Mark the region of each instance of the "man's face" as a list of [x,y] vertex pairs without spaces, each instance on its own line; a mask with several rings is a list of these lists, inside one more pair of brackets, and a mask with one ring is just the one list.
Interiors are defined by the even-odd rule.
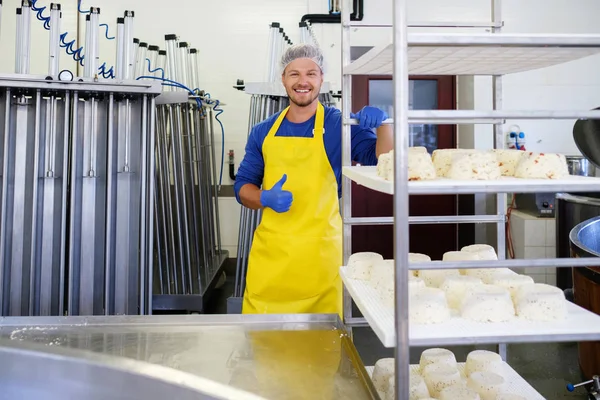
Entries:
[[286,90],[288,96],[292,102],[301,107],[305,107],[311,104],[318,98],[323,80],[323,75],[321,70],[312,60],[300,58],[295,60],[287,66],[282,76],[282,82]]

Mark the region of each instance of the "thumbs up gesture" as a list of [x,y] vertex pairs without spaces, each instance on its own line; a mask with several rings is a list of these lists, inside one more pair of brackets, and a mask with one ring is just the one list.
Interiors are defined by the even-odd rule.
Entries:
[[293,200],[293,196],[291,192],[283,190],[283,186],[287,179],[287,175],[285,173],[282,177],[271,189],[262,191],[260,198],[261,205],[264,207],[268,207],[279,213],[287,212],[290,208]]

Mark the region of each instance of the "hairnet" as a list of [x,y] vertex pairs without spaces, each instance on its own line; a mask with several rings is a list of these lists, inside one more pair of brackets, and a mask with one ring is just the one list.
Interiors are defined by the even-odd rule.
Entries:
[[320,49],[316,46],[309,44],[297,44],[288,48],[281,58],[280,65],[281,69],[281,73],[283,73],[286,67],[292,62],[297,59],[304,58],[312,60],[321,69],[322,73],[324,69],[324,60],[323,55]]

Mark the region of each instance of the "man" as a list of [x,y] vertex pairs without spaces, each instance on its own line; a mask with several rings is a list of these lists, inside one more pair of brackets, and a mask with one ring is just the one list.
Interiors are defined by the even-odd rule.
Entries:
[[[323,56],[319,49],[311,45],[302,44],[289,48],[281,59],[282,81],[290,101],[289,107],[253,127],[248,140],[245,156],[239,167],[234,188],[238,202],[251,209],[263,209],[262,220],[254,235],[248,263],[247,281],[242,313],[337,313],[342,316],[342,286],[338,271],[343,261],[342,246],[342,222],[339,210],[339,200],[341,193],[341,168],[342,116],[338,109],[322,106],[318,99],[323,79]],[[374,107],[366,107],[352,117],[359,119],[360,124],[351,128],[352,159],[364,165],[376,165],[378,156],[391,150],[393,146],[392,130],[389,125],[381,125],[388,115]]]

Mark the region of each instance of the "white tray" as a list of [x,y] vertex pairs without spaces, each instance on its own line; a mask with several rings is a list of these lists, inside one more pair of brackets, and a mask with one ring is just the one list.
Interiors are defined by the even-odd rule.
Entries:
[[[518,394],[530,400],[545,400],[545,398],[540,394],[526,381],[511,367],[508,364],[504,363],[504,372],[503,376],[505,379],[505,385],[504,392]],[[374,368],[373,366],[364,367],[371,378]],[[459,363],[458,368],[462,376],[464,376],[464,363]],[[411,369],[416,372],[420,369],[418,365],[411,365]]]
[[[409,194],[462,194],[485,193],[524,193],[553,192],[589,192],[600,191],[600,178],[577,176],[570,176],[569,178],[552,180],[548,179],[522,179],[510,177],[503,177],[497,180],[455,180],[444,178],[425,181],[408,181]],[[345,166],[343,170],[343,174],[358,184],[383,193],[394,194],[394,183],[377,176],[376,166]]]
[[[583,58],[600,52],[600,35],[579,35],[575,37],[567,35],[547,35],[463,33],[445,33],[441,34],[429,33],[408,33],[407,53],[409,73],[415,75],[501,75],[539,69]],[[356,60],[344,67],[344,74],[365,75],[389,75],[394,73],[393,65],[394,43],[385,42],[374,47]]]
[[[479,323],[458,317],[454,317],[446,323],[426,325],[409,324],[409,338],[411,346],[424,346],[482,344],[515,343],[534,342],[557,342],[594,341],[600,339],[600,316],[569,302],[567,306],[568,317],[564,321],[536,322],[519,319],[510,322],[494,323]],[[340,267],[340,275],[345,285],[361,312],[384,346],[390,348],[395,346],[394,310],[382,303],[376,290],[370,286],[364,281],[349,279],[346,274],[346,267]]]

